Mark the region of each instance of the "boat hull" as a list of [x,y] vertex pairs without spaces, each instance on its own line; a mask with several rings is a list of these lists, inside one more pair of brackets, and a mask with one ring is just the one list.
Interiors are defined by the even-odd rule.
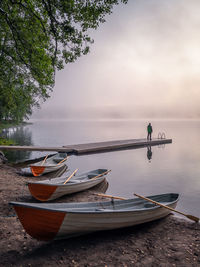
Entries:
[[40,176],[44,174],[59,170],[61,168],[65,165],[64,162],[63,164],[52,166],[47,166],[49,165],[45,166],[30,166],[31,171],[34,176]]
[[[12,202],[11,204],[14,205],[15,210],[23,226],[29,235],[39,240],[48,241],[54,239],[68,238],[74,236],[81,235],[93,232],[115,229],[132,226],[156,220],[167,216],[170,212],[168,209],[158,206],[149,205],[149,202],[137,199],[130,200],[117,200],[108,202],[84,203],[67,203],[45,204],[41,204]],[[154,200],[166,205],[172,208],[176,207],[178,199],[178,194],[171,194],[173,197],[173,201],[164,201],[156,196],[148,197]],[[149,207],[145,209],[145,205]],[[132,204],[134,207],[130,208]],[[166,194],[164,195],[166,199]]]
[[59,170],[61,168],[65,165],[67,164],[63,163],[67,160],[67,156],[64,160],[63,158],[63,162],[59,161],[62,163],[57,162],[58,157],[56,156],[58,155],[56,155],[49,157],[45,162],[43,161],[38,162],[34,164],[30,165],[31,173],[32,171],[33,176],[40,176],[44,174]]
[[[163,208],[158,208],[157,213],[151,211],[147,212],[148,211],[142,212],[130,212],[122,213],[120,212],[112,214],[107,213],[106,216],[101,214],[88,214],[83,217],[78,214],[67,214],[67,213],[59,230],[54,239],[60,239],[73,237],[99,231],[113,230],[116,229],[128,227],[137,225],[163,218],[170,214],[170,211]],[[176,205],[168,205],[172,208],[176,208]]]
[[28,183],[29,190],[32,196],[36,199],[40,201],[49,201],[62,197],[62,196],[78,192],[86,190],[91,188],[97,185],[105,180],[105,177],[101,177],[95,180],[91,181],[90,181],[76,185],[77,184],[69,185],[57,185],[57,186],[45,184]]
[[[105,180],[105,175],[103,175],[102,174],[108,171],[105,169],[97,169],[72,178],[68,183],[64,184],[65,180],[66,182],[67,177],[55,178],[56,179],[47,180],[39,182],[28,182],[28,187],[31,194],[34,198],[38,200],[43,202],[53,200],[63,196],[64,195],[66,195],[86,190],[95,186],[99,184]],[[102,176],[95,178],[95,176],[99,176],[97,175],[102,175]]]

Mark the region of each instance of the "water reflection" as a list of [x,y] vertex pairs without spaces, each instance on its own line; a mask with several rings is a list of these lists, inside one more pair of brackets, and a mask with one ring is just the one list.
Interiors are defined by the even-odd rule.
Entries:
[[152,154],[151,146],[147,146],[147,158],[149,161],[150,162],[151,162],[152,156],[153,152]]
[[[3,129],[1,136],[7,139],[11,139],[12,140],[18,145],[28,145],[26,146],[32,145],[32,135],[31,131],[27,128],[23,126],[19,126],[10,128],[6,129]],[[4,152],[7,159],[11,162],[15,162],[16,160],[19,161],[25,160],[30,158],[31,154],[31,151],[16,151],[12,150],[14,151],[6,151]]]

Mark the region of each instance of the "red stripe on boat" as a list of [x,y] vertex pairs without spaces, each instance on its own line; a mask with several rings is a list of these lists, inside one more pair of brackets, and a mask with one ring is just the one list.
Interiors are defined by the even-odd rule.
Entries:
[[40,175],[44,172],[45,168],[45,166],[32,166],[30,167],[33,175],[35,176],[39,176]]
[[38,240],[47,241],[54,239],[58,232],[65,216],[65,212],[58,212],[46,210],[31,208],[20,206],[14,206],[16,212],[24,228],[29,235]]
[[46,185],[42,184],[33,184],[29,183],[28,186],[30,192],[32,196],[38,200],[43,201],[48,201],[49,199],[55,191],[57,188],[57,186]]

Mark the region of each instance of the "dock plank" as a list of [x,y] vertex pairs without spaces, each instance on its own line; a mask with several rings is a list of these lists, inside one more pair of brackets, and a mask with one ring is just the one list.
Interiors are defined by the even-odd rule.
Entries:
[[114,150],[125,149],[132,148],[132,149],[151,145],[152,146],[172,143],[172,139],[152,139],[151,141],[146,139],[131,139],[127,140],[116,140],[101,142],[87,143],[83,144],[67,145],[60,147],[53,147],[31,146],[0,146],[0,150],[14,150],[35,151],[48,151],[65,152],[71,154],[78,154],[76,155],[82,154],[93,153],[106,152]]
[[172,139],[154,139],[150,141],[146,139],[130,139],[128,140],[120,140],[101,142],[91,143],[75,145],[73,147],[74,153],[77,154],[93,153],[104,152],[114,150],[133,148],[137,148],[145,146],[149,146],[149,145],[153,146],[163,144],[172,143]]
[[67,147],[50,147],[34,146],[16,146],[13,145],[9,146],[0,146],[0,150],[13,150],[30,151],[47,151],[56,152],[54,151],[59,152],[65,152],[70,153],[68,152],[73,152],[73,149],[71,148],[68,149]]

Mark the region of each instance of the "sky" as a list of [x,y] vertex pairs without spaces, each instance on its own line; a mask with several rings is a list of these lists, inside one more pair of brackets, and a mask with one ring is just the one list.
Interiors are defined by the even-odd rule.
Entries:
[[74,63],[65,65],[65,69],[56,73],[56,83],[51,98],[41,105],[41,109],[34,111],[32,118],[53,119],[94,119],[98,118],[103,119],[111,118],[118,119],[163,118],[200,119],[200,113],[200,36],[200,0],[195,0],[129,0],[127,5],[119,5],[115,7],[112,14],[106,17],[106,22],[95,31],[90,31],[95,43],[91,45],[89,54],[80,58]]

